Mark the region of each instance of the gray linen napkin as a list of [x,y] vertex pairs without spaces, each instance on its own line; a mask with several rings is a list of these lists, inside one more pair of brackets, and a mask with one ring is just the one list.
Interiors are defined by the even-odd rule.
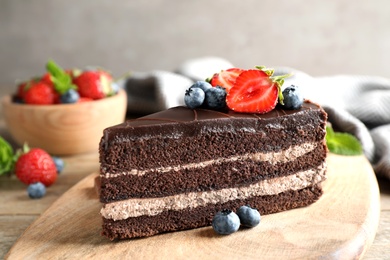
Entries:
[[[373,166],[374,170],[378,176],[382,176],[390,179],[390,81],[384,78],[371,76],[338,75],[323,77],[313,77],[303,72],[291,68],[281,67],[275,69],[275,75],[293,73],[293,76],[287,79],[283,87],[293,84],[300,87],[305,97],[323,106],[329,117],[329,121],[336,131],[347,132],[356,136],[362,144],[364,153]],[[166,71],[134,72],[120,84],[126,89],[128,96],[128,113],[146,114],[151,113],[171,107],[184,104],[183,98],[185,90],[195,81],[204,79],[223,69],[234,67],[229,61],[218,57],[204,57],[188,60],[179,66],[175,73]]]

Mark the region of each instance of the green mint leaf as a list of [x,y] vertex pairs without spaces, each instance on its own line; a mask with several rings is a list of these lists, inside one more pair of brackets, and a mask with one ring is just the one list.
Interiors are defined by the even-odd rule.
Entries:
[[11,171],[13,167],[14,163],[14,153],[13,149],[9,143],[0,136],[0,175]]
[[52,60],[49,60],[46,65],[46,70],[50,73],[51,77],[51,81],[52,81],[57,92],[61,95],[71,89],[77,89],[77,87],[73,84],[72,83],[72,79],[70,75],[68,74],[59,66]]
[[333,138],[335,133],[332,127],[328,125],[327,127],[326,125],[326,138]]
[[361,155],[363,152],[361,145],[358,139],[352,135],[348,133],[346,133],[334,132],[332,128],[328,125],[326,128],[326,141],[329,151],[336,154],[343,155]]

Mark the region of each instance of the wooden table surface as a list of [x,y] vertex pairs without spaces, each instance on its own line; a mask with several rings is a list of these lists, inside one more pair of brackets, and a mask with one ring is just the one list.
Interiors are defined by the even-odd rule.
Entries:
[[[25,185],[18,181],[15,176],[0,176],[0,258],[3,258],[18,238],[29,225],[36,219],[57,199],[66,191],[86,176],[99,170],[98,156],[97,152],[93,153],[62,157],[66,163],[66,167],[63,173],[59,177],[56,183],[47,189],[47,193],[45,197],[41,199],[33,200],[28,198]],[[381,214],[379,226],[375,240],[363,259],[390,259],[390,180],[382,179],[378,179],[381,195]],[[7,140],[14,144],[4,122],[1,107],[0,109],[0,135]],[[0,98],[5,94],[3,89],[0,89]]]

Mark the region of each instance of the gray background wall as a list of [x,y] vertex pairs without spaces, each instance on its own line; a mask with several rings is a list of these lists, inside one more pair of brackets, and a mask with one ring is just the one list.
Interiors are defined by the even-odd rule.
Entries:
[[64,67],[83,67],[89,65],[99,65],[112,71],[114,75],[118,76],[130,70],[143,71],[155,69],[173,70],[185,60],[210,55],[226,58],[234,64],[245,68],[260,64],[271,66],[287,66],[302,70],[313,76],[346,73],[384,76],[390,79],[390,2],[385,0],[366,1],[362,0],[315,1],[293,0],[278,1],[268,0],[242,0],[238,1],[208,0],[189,1],[183,0],[114,1],[104,0],[85,1],[71,0],[64,1],[58,0],[0,0],[0,86],[11,88],[16,79],[22,79],[43,73],[45,61],[51,57]]

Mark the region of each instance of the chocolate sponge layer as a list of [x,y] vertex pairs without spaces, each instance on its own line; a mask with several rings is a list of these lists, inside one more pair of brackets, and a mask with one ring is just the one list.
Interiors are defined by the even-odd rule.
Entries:
[[326,148],[323,143],[319,143],[316,149],[300,157],[296,160],[286,163],[282,163],[274,165],[267,162],[256,162],[251,160],[227,162],[220,164],[215,164],[199,169],[195,168],[176,171],[171,171],[162,173],[158,172],[152,172],[142,176],[128,175],[123,175],[109,178],[101,177],[101,202],[105,203],[122,200],[130,198],[161,197],[187,192],[198,191],[206,191],[212,189],[218,189],[227,188],[233,186],[241,186],[262,180],[267,179],[294,174],[298,171],[302,171],[318,167],[322,164],[326,155]]
[[[128,122],[116,127],[106,129],[100,144],[100,157],[101,169],[103,173],[115,173],[131,169],[146,170],[151,168],[164,167],[206,161],[222,157],[226,158],[249,153],[264,152],[278,152],[306,142],[318,142],[324,139],[325,133],[325,122],[326,116],[321,109],[310,108],[285,115],[280,112],[273,117],[269,115],[261,117],[256,115],[244,115],[237,113],[224,114],[206,110],[209,117],[215,116],[215,118],[201,121],[200,119],[187,122],[175,121],[167,121],[161,122],[158,118],[164,116],[159,114],[152,118],[140,119]],[[179,107],[167,110],[168,115],[187,112],[193,111]],[[147,121],[149,125],[138,125]],[[156,122],[152,125],[149,121]],[[221,118],[221,114],[226,116]]]
[[318,200],[322,193],[321,187],[318,185],[297,191],[291,191],[269,196],[253,197],[247,200],[236,200],[221,204],[213,204],[205,207],[201,207],[179,211],[167,211],[155,216],[142,216],[115,221],[103,218],[103,229],[102,234],[112,240],[130,238],[150,236],[161,233],[190,229],[202,227],[211,225],[212,217],[219,211],[226,209],[236,210],[243,205],[248,205],[258,209],[261,215],[264,215],[301,207],[309,205]]
[[[320,165],[326,156],[326,148],[324,143],[326,116],[325,112],[315,104],[306,102],[300,110],[285,110],[278,108],[269,113],[263,115],[235,113],[231,111],[225,113],[201,109],[194,110],[183,107],[177,107],[106,129],[99,148],[102,181],[101,194],[101,202],[110,202],[135,197],[156,197],[191,191],[200,191],[246,184],[257,180],[286,175]],[[105,178],[105,174],[113,174],[137,170],[149,170],[155,168],[174,166],[193,163],[199,163],[215,159],[255,153],[279,152],[303,143],[316,143],[317,147],[314,151],[290,163],[274,165],[264,162],[257,162],[249,160],[223,163],[209,166],[199,169],[188,169],[161,173],[156,172],[140,177],[127,175],[119,177]]]
[[[234,188],[261,180],[290,175],[297,172],[316,168],[325,162],[327,149],[324,141],[327,114],[316,104],[306,101],[300,110],[285,110],[279,107],[266,114],[247,114],[230,111],[221,112],[204,109],[189,109],[185,107],[176,107],[105,129],[99,146],[100,174],[101,179],[100,200],[104,203],[123,200],[129,198],[152,198],[195,191],[205,191],[226,188]],[[115,221],[103,218],[103,234],[112,240],[148,236],[161,233],[209,226],[215,213],[223,209],[236,209],[243,205],[248,205],[258,208],[261,214],[269,214],[309,205],[321,196],[321,184],[298,191],[287,191],[277,195],[257,196],[246,199],[213,204],[180,210],[167,210],[155,216],[142,216]],[[149,172],[140,177],[129,175],[105,178],[106,175],[125,173],[134,170],[148,171],[152,169],[191,164],[195,164],[220,158],[229,158],[242,155],[258,153],[278,152],[307,143],[318,144],[315,149],[292,160],[274,165],[269,162],[246,159],[206,165],[199,169],[183,168],[175,171]]]

